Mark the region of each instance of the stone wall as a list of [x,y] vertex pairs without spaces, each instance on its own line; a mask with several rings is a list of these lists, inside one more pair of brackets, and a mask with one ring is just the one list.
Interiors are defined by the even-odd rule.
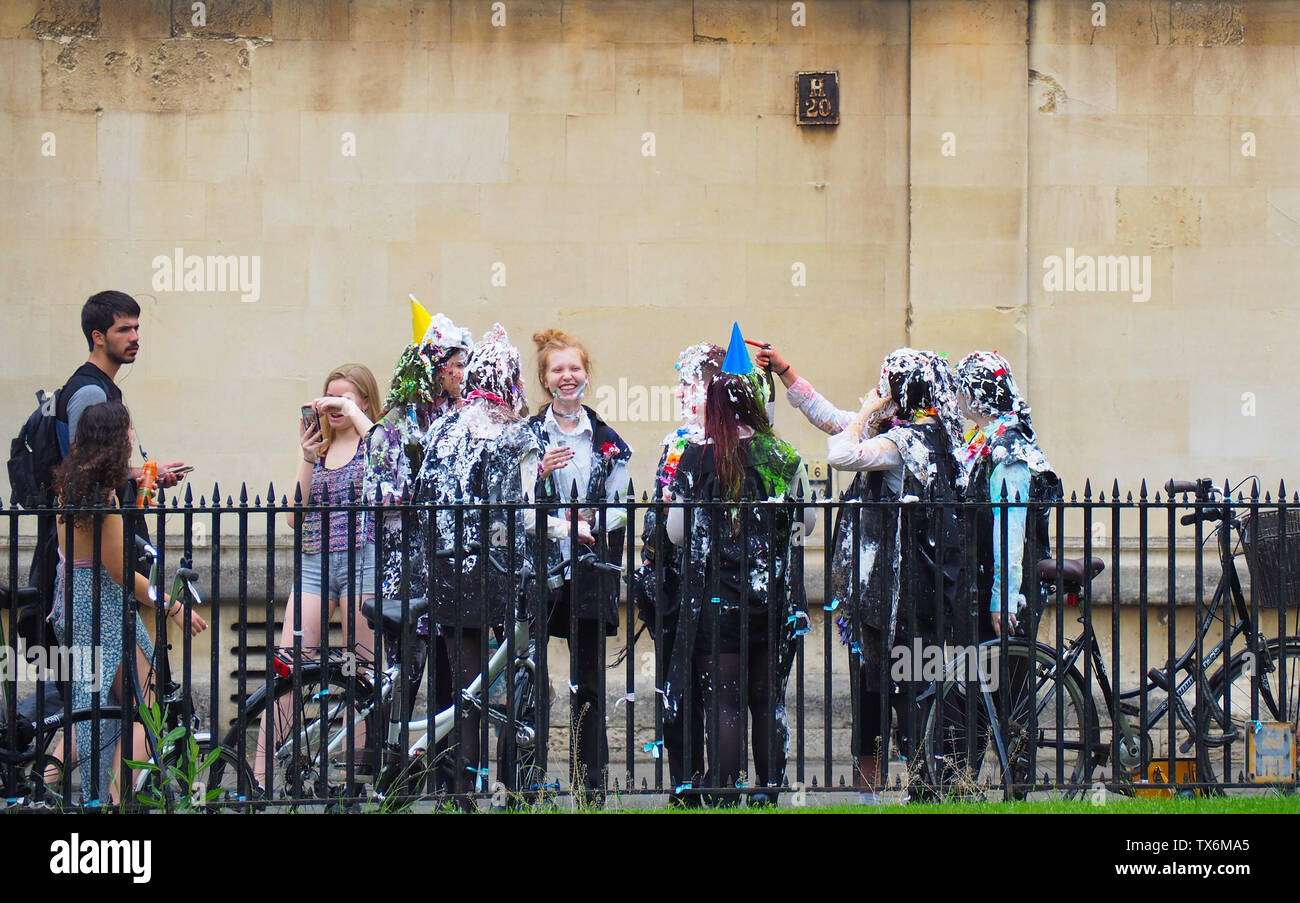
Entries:
[[[1290,248],[1300,237],[1300,92],[1295,89],[1300,16],[1291,2],[1107,2],[1103,26],[1087,2],[874,2],[718,0],[435,2],[208,2],[205,25],[182,0],[13,0],[0,6],[0,301],[11,329],[0,393],[0,421],[17,428],[37,387],[58,385],[85,356],[76,313],[87,294],[116,286],[144,302],[142,353],[121,383],[150,454],[194,462],[196,487],[290,484],[298,405],[316,394],[326,370],[347,359],[368,363],[383,382],[409,334],[408,291],[480,333],[498,318],[523,348],[534,329],[557,324],[587,341],[619,427],[637,450],[633,477],[644,488],[673,413],[637,407],[654,386],[672,386],[677,351],[702,337],[724,342],[732,320],[778,346],[828,397],[849,408],[871,383],[881,355],[905,341],[960,355],[989,346],[1008,355],[1032,404],[1045,449],[1072,489],[1089,477],[1135,490],[1141,478],[1262,475],[1272,488],[1291,462],[1285,399],[1300,360],[1284,350],[1298,315],[1286,299],[1300,266]],[[155,290],[154,258],[186,254],[258,258],[258,300],[243,304],[239,291]],[[1043,261],[1072,256],[1150,258],[1149,299],[1136,292],[1047,291]],[[839,127],[802,129],[793,123],[795,72],[838,69],[843,103]],[[826,456],[822,437],[779,400],[777,427],[813,459]]]

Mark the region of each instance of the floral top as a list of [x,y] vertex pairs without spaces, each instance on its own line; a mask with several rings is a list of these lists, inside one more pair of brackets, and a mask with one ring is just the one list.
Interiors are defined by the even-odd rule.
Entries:
[[[342,467],[332,470],[325,466],[324,455],[316,458],[307,505],[341,507],[351,504],[361,504],[365,469],[365,442],[359,442],[354,456]],[[344,551],[353,545],[349,529],[349,515],[347,511],[330,511],[328,533],[328,552]],[[322,511],[309,511],[304,515],[302,549],[304,554],[319,554],[322,550]],[[362,511],[356,514],[356,534],[364,543],[374,542],[374,520],[370,512]]]
[[370,503],[388,505],[409,503],[412,497],[414,479],[422,464],[425,436],[436,421],[455,406],[444,395],[432,405],[423,405],[431,411],[427,419],[429,427],[421,427],[419,415],[420,406],[413,404],[395,406],[375,424],[367,439],[369,452],[365,475],[365,497]]

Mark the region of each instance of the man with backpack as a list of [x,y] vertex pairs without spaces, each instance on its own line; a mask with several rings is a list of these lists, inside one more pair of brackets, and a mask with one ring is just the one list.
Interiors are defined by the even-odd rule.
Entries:
[[[81,319],[90,354],[87,360],[71,376],[55,397],[54,424],[58,447],[58,462],[66,456],[74,439],[81,414],[90,406],[107,401],[123,401],[123,394],[114,381],[122,365],[134,363],[139,349],[139,305],[132,297],[122,292],[109,290],[92,295],[83,305]],[[173,462],[159,468],[157,481],[164,488],[173,486],[181,479],[174,471],[183,466],[183,462]],[[35,569],[39,561],[33,561],[32,585],[42,586],[43,598],[48,598],[53,586],[53,573],[49,574],[45,582],[37,582]],[[49,473],[38,473],[37,478],[43,489],[49,489]],[[119,495],[119,504],[125,507],[132,504],[131,500]],[[140,477],[140,468],[132,468],[130,475],[134,481]],[[42,541],[54,531],[41,529]],[[80,500],[65,500],[71,505]]]
[[[122,365],[134,362],[138,353],[140,307],[132,297],[122,292],[109,290],[91,295],[82,307],[81,322],[90,355],[52,399],[44,399],[15,444],[15,452],[10,461],[10,475],[15,501],[28,508],[56,504],[51,488],[51,471],[67,454],[76,435],[76,428],[83,412],[92,405],[108,401],[124,401],[115,379]],[[59,559],[56,517],[44,514],[38,518],[37,543],[29,576],[29,585],[38,588],[43,608],[47,613],[56,602],[53,597]],[[43,712],[25,712],[32,721],[57,709],[58,701],[51,685],[45,685],[37,695],[23,702],[26,709],[38,698],[44,696]],[[157,485],[166,488],[176,485],[184,475],[176,473],[184,462],[174,462],[158,466]],[[124,508],[135,504],[123,486],[119,491],[119,502]],[[137,532],[148,539],[147,528],[142,518],[137,520]],[[142,470],[134,466],[129,473],[132,480],[138,480]],[[76,504],[81,500],[68,499],[67,504]]]

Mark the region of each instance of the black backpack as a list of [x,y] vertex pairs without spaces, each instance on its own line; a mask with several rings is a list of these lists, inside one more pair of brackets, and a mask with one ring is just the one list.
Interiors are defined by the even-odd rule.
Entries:
[[50,393],[42,389],[36,393],[38,405],[11,443],[8,473],[11,489],[11,503],[30,509],[47,506],[52,503],[51,488],[53,469],[63,461],[56,426],[56,408],[60,390]]

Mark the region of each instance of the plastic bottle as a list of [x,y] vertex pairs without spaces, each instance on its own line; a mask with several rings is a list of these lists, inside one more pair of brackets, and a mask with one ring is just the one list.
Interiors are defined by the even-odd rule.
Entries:
[[150,507],[154,498],[157,481],[157,461],[149,460],[144,463],[138,487],[137,507]]

